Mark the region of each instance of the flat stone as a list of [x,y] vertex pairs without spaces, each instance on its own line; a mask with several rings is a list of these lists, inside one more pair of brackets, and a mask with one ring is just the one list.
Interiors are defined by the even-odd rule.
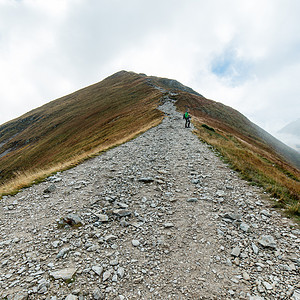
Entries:
[[76,272],[78,270],[75,268],[65,268],[67,269],[62,269],[57,271],[51,272],[49,273],[52,278],[56,279],[71,280]]
[[144,183],[150,183],[154,181],[155,180],[151,177],[142,177],[137,180]]
[[60,258],[64,257],[70,250],[70,248],[64,248],[60,250],[56,257],[57,259]]
[[276,249],[276,243],[273,237],[274,236],[268,235],[263,235],[263,237],[262,235],[258,241],[258,243],[264,247],[267,247]]
[[108,234],[110,235],[106,235],[104,238],[105,241],[108,242],[112,241],[113,240],[117,239],[117,236],[116,236],[112,234]]
[[199,184],[200,182],[200,180],[198,179],[193,179],[190,181],[194,184]]
[[196,202],[199,200],[196,198],[191,198],[187,199],[187,202]]
[[96,300],[100,300],[105,299],[105,297],[99,288],[96,288],[93,292],[93,299]]
[[56,188],[55,184],[52,184],[46,188],[43,192],[46,193],[51,193],[55,191],[56,189]]
[[164,224],[165,229],[166,228],[170,228],[174,227],[174,224],[172,222],[168,222]]
[[254,254],[258,254],[259,250],[259,249],[253,242],[252,244],[252,249],[254,253]]
[[123,209],[115,209],[117,210],[113,210],[113,214],[117,215],[118,217],[122,217],[129,216],[133,213],[129,210]]
[[107,215],[103,214],[95,214],[95,216],[99,218],[97,219],[101,222],[108,222],[109,219]]
[[264,280],[263,284],[267,290],[272,290],[273,288],[273,286],[267,282],[265,281]]
[[72,294],[70,294],[64,299],[67,300],[78,300],[78,297]]
[[237,221],[241,220],[241,215],[239,214],[234,213],[230,212],[228,212],[224,214],[223,217],[223,218],[233,220],[237,220]]
[[28,294],[26,293],[19,293],[15,294],[13,298],[9,298],[9,299],[18,300],[27,300],[28,298]]
[[231,254],[233,256],[238,257],[240,254],[240,249],[237,245],[236,247],[232,249]]
[[270,217],[271,216],[270,212],[266,210],[262,210],[260,213],[265,216]]
[[103,281],[105,281],[111,276],[111,272],[109,269],[107,272],[106,270],[103,274]]
[[117,266],[119,264],[118,259],[114,259],[110,261],[110,265],[113,266]]
[[74,214],[68,214],[64,219],[63,217],[64,222],[72,226],[75,225],[79,225],[81,224],[82,226],[83,222],[82,220],[78,215]]
[[219,197],[223,197],[227,194],[222,190],[218,190],[216,193],[216,196]]
[[242,275],[244,280],[249,281],[250,279],[250,277],[248,273],[244,271]]
[[117,275],[121,278],[123,278],[125,273],[125,269],[123,267],[119,267],[117,270]]
[[295,290],[293,294],[291,299],[294,300],[300,300],[300,290]]
[[140,242],[137,240],[132,240],[132,244],[135,248],[136,247],[140,245]]
[[249,225],[243,222],[240,224],[240,229],[245,232],[248,232],[250,227]]
[[103,267],[101,266],[92,266],[92,270],[99,276],[101,276],[101,275],[103,272]]

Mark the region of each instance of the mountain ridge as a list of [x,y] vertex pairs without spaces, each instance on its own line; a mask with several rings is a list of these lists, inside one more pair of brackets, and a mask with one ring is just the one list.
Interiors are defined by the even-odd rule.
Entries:
[[[163,115],[157,108],[161,103],[170,99],[174,102],[178,110],[182,112],[188,108],[191,112],[197,133],[202,140],[213,145],[236,170],[253,183],[264,186],[275,197],[281,199],[280,205],[288,204],[296,213],[300,212],[299,203],[299,175],[300,157],[297,152],[293,152],[289,147],[282,145],[236,110],[221,103],[207,99],[203,96],[175,80],[128,72],[123,70],[112,75],[99,82],[48,103],[0,126],[0,174],[3,186],[11,180],[17,179],[21,176],[31,178],[26,172],[32,172],[34,177],[42,169],[44,175],[39,175],[42,179],[50,173],[76,165],[85,159],[130,139],[161,122]],[[21,179],[19,184],[12,183],[16,190],[25,185]],[[13,188],[2,188],[2,194]],[[280,178],[280,183],[276,178]],[[271,174],[275,172],[276,176]]]

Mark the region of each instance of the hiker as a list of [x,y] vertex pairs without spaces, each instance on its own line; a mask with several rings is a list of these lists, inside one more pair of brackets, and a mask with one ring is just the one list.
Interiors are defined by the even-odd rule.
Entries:
[[185,124],[185,128],[190,128],[190,121],[191,117],[189,113],[188,112],[187,110],[183,116],[183,120],[184,118],[186,120]]

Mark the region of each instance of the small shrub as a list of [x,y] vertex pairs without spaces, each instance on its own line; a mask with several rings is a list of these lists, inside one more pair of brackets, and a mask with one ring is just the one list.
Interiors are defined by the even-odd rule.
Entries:
[[203,124],[202,123],[202,127],[207,129],[208,130],[213,131],[211,132],[215,132],[214,128],[207,126],[209,125]]

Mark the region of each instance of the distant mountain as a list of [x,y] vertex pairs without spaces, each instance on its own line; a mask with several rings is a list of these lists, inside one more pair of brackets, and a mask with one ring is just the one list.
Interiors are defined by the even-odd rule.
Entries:
[[288,134],[294,135],[300,138],[300,117],[299,119],[290,123],[284,127],[280,130],[278,131],[279,133]]
[[283,142],[299,152],[300,154],[300,117],[299,119],[290,123],[278,131],[277,135]]
[[[189,110],[198,135],[203,141],[211,145],[235,170],[239,171],[244,178],[263,187],[275,197],[279,198],[285,203],[299,202],[300,186],[300,157],[299,153],[279,141],[232,108],[215,101],[207,99],[197,92],[175,80],[123,71],[112,75],[100,82],[48,103],[0,126],[0,178],[1,182],[0,193],[5,194],[26,186],[37,180],[41,180],[51,173],[71,167],[90,157],[128,140],[156,125],[162,120],[163,116],[161,112],[156,109],[161,103],[171,98],[179,111]],[[300,205],[293,210],[300,213]]]

